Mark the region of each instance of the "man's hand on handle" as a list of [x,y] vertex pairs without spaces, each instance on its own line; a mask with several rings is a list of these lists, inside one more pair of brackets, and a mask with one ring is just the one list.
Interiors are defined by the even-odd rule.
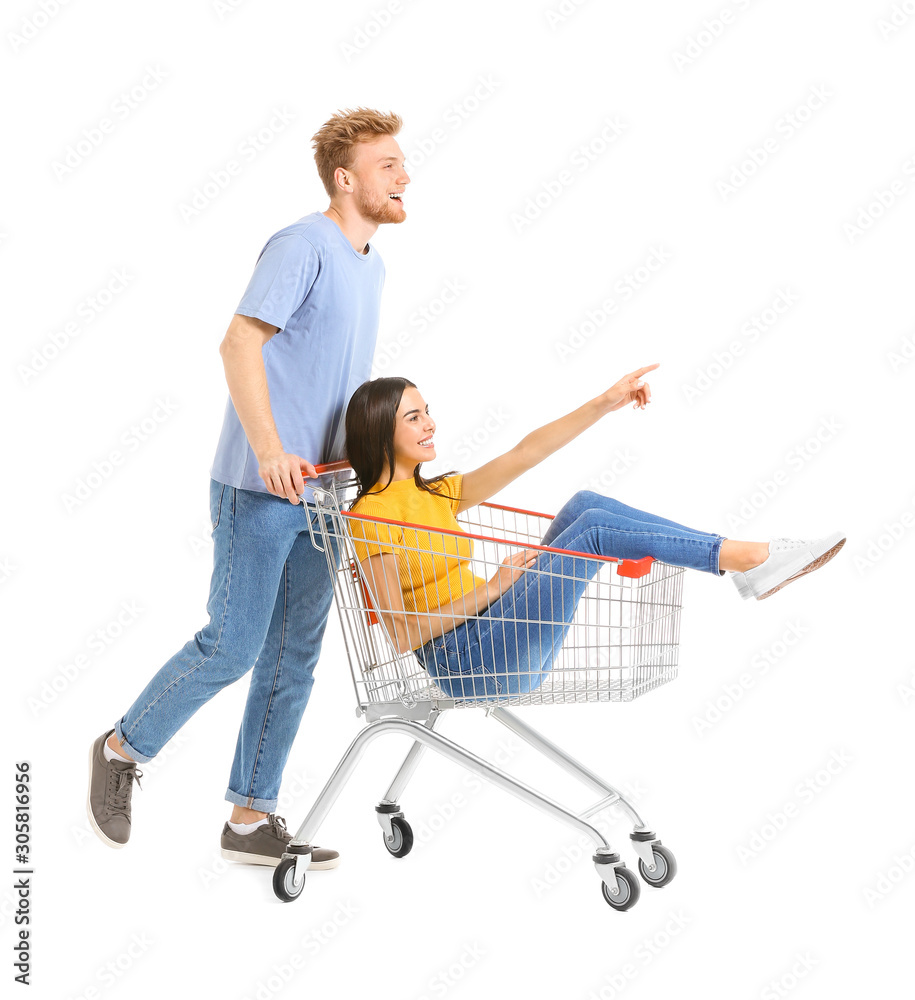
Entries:
[[269,492],[280,497],[284,497],[294,504],[299,503],[299,497],[304,491],[304,478],[318,478],[314,465],[293,454],[281,452],[271,455],[267,455],[260,459],[258,471]]

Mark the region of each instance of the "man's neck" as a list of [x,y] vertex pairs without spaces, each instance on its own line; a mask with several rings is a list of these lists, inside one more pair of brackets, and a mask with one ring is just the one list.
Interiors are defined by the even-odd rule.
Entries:
[[367,252],[367,245],[369,240],[374,234],[378,227],[376,223],[366,220],[358,214],[352,215],[342,213],[337,207],[331,205],[323,214],[337,224],[340,229],[356,251],[363,254]]

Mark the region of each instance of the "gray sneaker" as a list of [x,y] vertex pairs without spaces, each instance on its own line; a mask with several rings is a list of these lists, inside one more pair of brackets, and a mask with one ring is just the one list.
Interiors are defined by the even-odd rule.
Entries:
[[91,746],[87,811],[91,826],[103,842],[114,848],[122,848],[129,840],[131,825],[131,799],[133,780],[138,782],[143,773],[137,769],[137,763],[124,760],[106,760],[103,747],[115,729],[111,729],[96,739]]
[[[271,813],[267,818],[267,823],[248,834],[239,834],[232,830],[226,821],[221,836],[221,854],[224,859],[238,862],[275,866],[279,863],[288,843],[292,840],[292,835],[287,830],[284,819]],[[309,870],[323,870],[336,868],[339,864],[339,856],[338,852],[313,846]]]
[[736,572],[731,574],[740,595],[743,599],[755,598],[761,600],[770,596],[791,582],[825,565],[840,551],[846,540],[844,533],[837,532],[812,541],[779,538],[769,541],[769,557],[758,566],[745,572]]

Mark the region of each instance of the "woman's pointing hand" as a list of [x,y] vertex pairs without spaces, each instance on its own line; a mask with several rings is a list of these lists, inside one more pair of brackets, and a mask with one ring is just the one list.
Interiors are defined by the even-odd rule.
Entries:
[[631,401],[634,408],[644,409],[651,398],[650,388],[647,382],[642,382],[642,376],[660,366],[658,362],[638,369],[621,378],[602,395],[607,407],[607,412],[615,411]]

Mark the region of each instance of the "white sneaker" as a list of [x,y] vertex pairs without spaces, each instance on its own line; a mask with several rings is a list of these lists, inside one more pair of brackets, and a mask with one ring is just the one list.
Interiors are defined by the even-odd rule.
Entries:
[[817,540],[774,539],[769,542],[769,557],[758,566],[745,572],[735,572],[731,574],[740,595],[743,599],[755,598],[759,600],[767,598],[792,581],[823,566],[835,556],[845,543],[846,538],[843,532],[836,532]]

